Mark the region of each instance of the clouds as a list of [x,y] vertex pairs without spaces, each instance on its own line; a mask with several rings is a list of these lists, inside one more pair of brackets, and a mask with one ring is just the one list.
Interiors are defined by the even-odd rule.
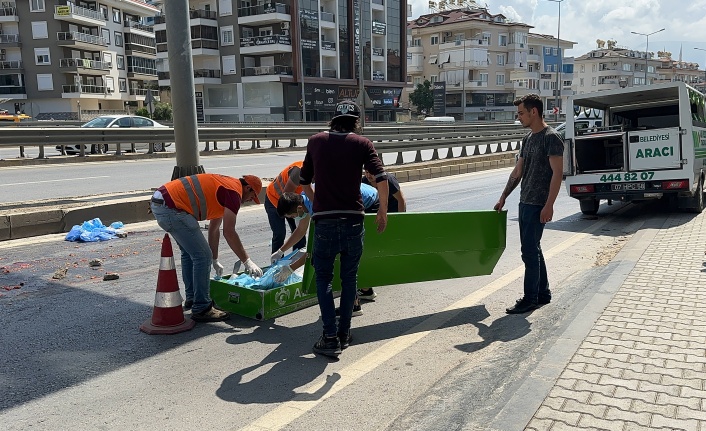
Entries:
[[[704,66],[704,53],[696,51],[692,47],[706,48],[706,0],[632,0],[628,1],[608,0],[564,0],[561,4],[561,37],[578,43],[568,55],[579,56],[596,48],[596,39],[615,39],[618,46],[644,51],[646,38],[630,32],[650,33],[665,27],[663,32],[656,34],[649,39],[649,50],[655,52],[664,48],[678,56],[679,49],[683,44],[684,60],[697,62]],[[523,22],[534,26],[533,33],[557,35],[557,21],[558,3],[545,0],[479,0],[479,4],[488,3],[490,13],[502,13],[511,20]],[[428,0],[408,0],[413,6],[413,17],[429,13]]]

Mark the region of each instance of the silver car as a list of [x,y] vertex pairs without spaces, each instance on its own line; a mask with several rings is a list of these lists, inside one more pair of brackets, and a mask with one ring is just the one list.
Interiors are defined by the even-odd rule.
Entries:
[[[98,128],[127,127],[131,128],[135,127],[140,128],[164,128],[168,127],[151,119],[139,116],[131,115],[107,115],[97,117],[80,126],[83,128]],[[95,154],[100,152],[105,153],[109,151],[114,151],[118,148],[116,144],[91,144],[90,154]],[[67,154],[78,154],[80,151],[80,144],[65,146],[65,150]],[[154,151],[160,152],[165,151],[167,146],[172,145],[169,143],[154,143]],[[149,144],[135,144],[135,148],[144,150],[149,148]],[[130,149],[130,145],[121,145],[122,150]],[[56,146],[57,150],[61,151],[61,146]]]

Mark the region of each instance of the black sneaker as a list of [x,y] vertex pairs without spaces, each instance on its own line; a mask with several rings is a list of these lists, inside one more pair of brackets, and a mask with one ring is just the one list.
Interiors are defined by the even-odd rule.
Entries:
[[224,311],[218,309],[212,305],[209,308],[202,312],[198,313],[192,313],[191,319],[198,322],[211,322],[224,321],[230,319],[230,314]]
[[183,308],[183,310],[188,311],[189,309],[190,311],[193,306],[193,300],[191,300],[187,299],[184,303]]
[[347,334],[340,334],[342,333],[337,334],[337,336],[340,342],[341,347],[341,351],[345,349],[349,346],[353,339],[351,334],[349,330]]
[[514,306],[506,309],[506,314],[521,314],[529,312],[535,310],[541,306],[537,303],[522,298],[518,300]]
[[[359,316],[363,314],[361,305],[359,304],[353,306],[352,317]],[[336,307],[335,312],[336,316],[340,318],[340,307]]]
[[540,305],[546,305],[550,303],[551,301],[551,297],[547,298],[539,298],[538,303]]
[[375,299],[377,295],[372,288],[368,288],[370,289],[358,289],[357,291],[357,295],[360,300],[371,301],[375,301]]
[[338,337],[327,337],[322,334],[318,341],[314,344],[313,349],[314,353],[336,358],[341,354],[341,345],[340,341]]

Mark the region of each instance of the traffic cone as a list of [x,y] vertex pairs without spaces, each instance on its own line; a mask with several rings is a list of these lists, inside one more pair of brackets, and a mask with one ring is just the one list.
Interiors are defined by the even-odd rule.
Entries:
[[184,318],[184,314],[182,310],[182,298],[180,294],[178,281],[171,242],[168,234],[166,233],[162,244],[161,257],[155,299],[152,318],[147,320],[140,326],[140,330],[148,334],[174,334],[187,331],[193,328],[195,324],[194,320]]

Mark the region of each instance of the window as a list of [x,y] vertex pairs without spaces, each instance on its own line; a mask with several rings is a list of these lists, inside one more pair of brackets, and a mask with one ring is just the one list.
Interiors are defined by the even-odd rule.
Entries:
[[580,78],[580,87],[584,87],[584,78]]
[[556,48],[552,48],[552,55],[557,56],[558,56],[558,49]]
[[51,64],[49,48],[35,48],[34,50],[36,62],[36,65],[49,65]]
[[224,56],[222,57],[223,69],[223,74],[226,75],[233,75],[237,74],[236,64],[236,60],[235,55],[231,55],[229,56]]
[[584,73],[585,71],[585,65],[582,64],[580,68],[581,73]]
[[549,90],[550,88],[550,82],[548,81],[544,81],[543,84],[543,89],[545,90]]
[[125,57],[122,55],[118,55],[116,56],[117,68],[119,70],[124,70],[125,68]]
[[507,42],[508,36],[506,35],[499,35],[499,46],[507,46]]
[[480,73],[479,77],[481,82],[488,82],[488,73]]
[[412,83],[412,77],[411,75],[407,75],[406,78],[406,82],[408,83]]
[[544,50],[545,55],[551,55],[551,47],[545,47]]
[[234,45],[234,41],[233,32],[234,31],[233,26],[229,26],[225,27],[222,27],[220,31],[221,33],[221,45],[225,46],[228,45]]
[[498,66],[502,66],[505,65],[505,56],[504,54],[501,54],[497,55],[497,64]]
[[102,36],[105,40],[108,45],[112,44],[111,43],[111,34],[109,29],[102,29],[101,32]]
[[564,80],[563,83],[563,87],[570,87],[572,85],[572,81],[568,80]]
[[112,93],[113,92],[115,91],[114,84],[114,78],[112,77],[106,77],[105,80],[106,87],[107,91]]
[[110,68],[112,68],[112,54],[107,52],[104,52],[103,55],[103,63]]
[[551,65],[547,64],[546,66],[545,64],[545,72],[551,72]]
[[528,72],[534,72],[534,64],[528,64]]
[[505,84],[505,74],[497,74],[496,77],[496,85],[501,86]]
[[107,21],[109,18],[109,11],[107,6],[100,5],[100,12],[103,18],[103,19]]
[[556,83],[555,81],[551,81],[550,86],[550,87],[552,90],[556,90]]
[[430,83],[432,83],[432,84],[438,81],[436,80],[438,79],[437,75],[431,75],[430,78]]
[[272,34],[272,27],[266,27],[264,28],[260,28],[259,31],[259,36],[271,36]]
[[33,12],[41,12],[45,11],[45,0],[31,0],[30,3],[30,11]]
[[439,43],[439,36],[437,35],[433,35],[435,36],[431,36],[430,40],[430,44],[433,45],[438,45]]
[[37,85],[38,91],[52,91],[54,88],[53,83],[53,79],[52,74],[37,74]]
[[593,64],[592,67],[592,72],[596,72],[597,70],[597,64]]
[[218,4],[219,14],[221,16],[233,15],[232,14],[232,0],[219,0]]
[[112,14],[113,22],[116,23],[121,23],[121,12],[119,9],[113,8],[112,10]]
[[596,81],[597,81],[596,77],[592,77],[592,86],[596,86]]
[[418,85],[422,85],[422,77],[414,77],[414,85],[415,89]]
[[535,53],[534,51],[534,47],[530,47],[529,50],[529,55],[534,55]]
[[421,46],[421,38],[414,38],[412,42],[412,46]]
[[552,71],[555,72],[557,71],[557,66],[558,65],[554,64],[552,66]]
[[647,68],[648,73],[654,73],[655,71],[655,70],[654,66],[648,66],[648,70]]
[[123,36],[122,32],[117,32],[117,30],[114,34],[114,41],[116,46],[123,46]]
[[31,23],[32,27],[32,31],[33,39],[44,39],[48,38],[47,21],[36,21]]
[[487,32],[483,32],[482,37],[483,42],[482,45],[486,45],[488,46],[490,45],[491,37],[491,33]]

